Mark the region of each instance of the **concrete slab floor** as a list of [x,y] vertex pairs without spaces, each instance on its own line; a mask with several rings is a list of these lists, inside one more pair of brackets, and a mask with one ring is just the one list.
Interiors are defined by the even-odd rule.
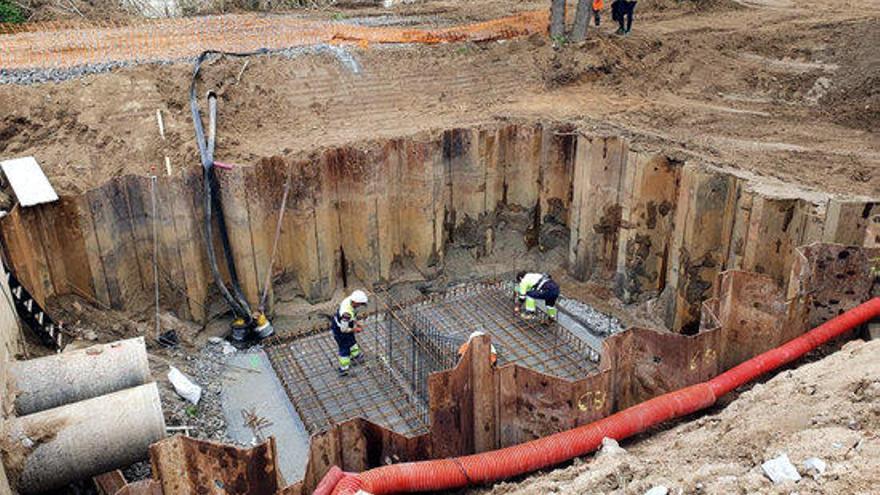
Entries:
[[[227,425],[227,434],[231,439],[244,444],[253,444],[256,438],[254,431],[245,422],[242,411],[250,411],[264,419],[266,426],[260,430],[264,437],[275,436],[279,467],[283,476],[288,483],[304,478],[308,455],[310,438],[302,422],[290,402],[264,351],[257,348],[246,351],[240,351],[228,357],[227,363],[233,365],[226,368],[222,382],[221,403]],[[241,368],[258,371],[258,373],[242,371]]]

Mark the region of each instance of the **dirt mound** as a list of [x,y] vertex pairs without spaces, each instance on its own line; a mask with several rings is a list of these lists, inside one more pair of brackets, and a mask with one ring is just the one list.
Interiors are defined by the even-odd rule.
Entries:
[[819,100],[823,111],[828,117],[841,124],[874,132],[880,131],[880,48],[880,32],[875,19],[863,22],[836,26],[828,35],[832,44],[829,54],[837,60],[841,68],[832,80],[829,90],[825,96]]
[[[876,357],[880,351],[880,341],[856,341],[845,345],[843,349],[823,359],[780,374],[742,394],[721,411],[624,445],[625,452],[607,452],[575,462],[573,466],[530,478],[519,484],[502,483],[490,490],[471,492],[479,493],[527,495],[553,493],[639,494],[659,485],[667,487],[670,493],[754,493],[758,494],[819,493],[873,493],[880,484],[880,442],[874,433],[880,425],[880,364]],[[774,485],[762,472],[761,463],[786,453],[802,476],[802,480]],[[823,475],[804,468],[804,460],[816,456],[828,465]]]

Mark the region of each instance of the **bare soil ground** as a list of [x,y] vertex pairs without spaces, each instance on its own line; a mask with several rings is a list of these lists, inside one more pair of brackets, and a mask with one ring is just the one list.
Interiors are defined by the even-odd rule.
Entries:
[[[843,349],[825,358],[779,374],[765,383],[756,385],[721,410],[623,444],[624,452],[605,452],[577,461],[571,466],[516,482],[502,483],[490,489],[474,490],[468,493],[494,495],[541,495],[550,493],[641,494],[656,486],[666,486],[671,494],[876,494],[880,483],[880,441],[877,436],[880,419],[880,341],[854,341],[844,345]],[[798,482],[788,481],[775,486],[763,473],[761,463],[786,453],[803,478]],[[820,475],[803,467],[803,461],[815,456],[827,463],[827,470]]]
[[[259,58],[217,61],[206,65],[199,94],[214,86],[221,95],[217,158],[222,161],[250,164],[267,155],[297,156],[322,147],[480,123],[513,119],[574,120],[586,127],[624,132],[649,145],[691,151],[704,159],[828,191],[875,196],[880,190],[880,108],[877,85],[880,5],[871,0],[818,0],[807,5],[779,0],[759,2],[659,3],[639,7],[632,35],[618,38],[608,17],[586,43],[555,48],[544,36],[500,42],[415,46],[347,47],[363,69],[354,75],[330,54]],[[147,174],[162,168],[163,154],[170,154],[175,170],[198,165],[187,96],[191,67],[188,63],[139,66],[56,84],[0,87],[0,156],[34,154],[62,192],[77,192],[100,184],[111,176],[127,173]],[[449,1],[424,1],[397,10],[394,21],[430,25],[479,20],[546,5],[542,2]],[[381,9],[343,10],[355,23],[376,18]],[[157,108],[163,111],[168,141],[159,139],[155,115]],[[326,10],[303,15],[328,16]]]

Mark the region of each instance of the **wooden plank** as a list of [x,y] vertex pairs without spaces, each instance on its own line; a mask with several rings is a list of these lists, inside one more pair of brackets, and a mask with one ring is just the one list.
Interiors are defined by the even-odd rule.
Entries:
[[[83,230],[80,224],[81,218],[78,203],[70,197],[63,197],[54,206],[56,211],[51,215],[43,215],[44,223],[47,228],[44,246],[51,252],[51,258],[60,260],[63,267],[58,273],[58,278],[53,274],[57,292],[62,295],[74,291],[85,294],[89,297],[95,298],[95,291],[89,264]],[[63,279],[61,273],[63,269]]]
[[22,208],[15,207],[0,223],[0,228],[2,228],[4,245],[10,268],[41,306],[45,303],[46,293],[42,264],[38,257],[43,254],[31,248],[33,244],[32,236],[28,234],[29,227],[22,217]]
[[154,290],[153,255],[152,202],[150,188],[150,178],[130,175],[121,178],[120,187],[125,198],[128,209],[127,216],[130,227],[131,240],[135,255],[142,285],[142,289],[145,293],[152,294]]
[[79,223],[81,227],[85,248],[85,252],[93,286],[96,300],[106,307],[110,307],[110,299],[105,267],[104,266],[94,220],[94,216],[89,198],[85,195],[81,195],[76,198],[76,208],[79,213]]
[[100,259],[103,265],[110,305],[113,309],[123,309],[143,291],[144,285],[141,275],[138,256],[134,243],[129,215],[129,210],[124,190],[124,184],[121,180],[115,179],[100,188],[89,191],[86,196],[92,211]]
[[[201,169],[193,169],[187,174],[166,182],[168,193],[171,197],[173,230],[177,236],[176,247],[180,258],[182,277],[178,280],[184,283],[190,311],[195,320],[204,322],[209,316],[206,309],[209,285],[213,282],[207,255],[207,244],[204,220],[204,188]],[[160,186],[160,191],[165,188]],[[171,260],[175,257],[171,254]]]
[[[159,287],[162,307],[173,311],[181,317],[197,320],[204,318],[200,307],[194,313],[192,307],[203,301],[191,301],[187,288],[188,272],[195,273],[202,269],[201,264],[196,262],[184,266],[179,245],[184,236],[176,230],[175,217],[179,214],[189,213],[176,211],[181,204],[186,205],[191,204],[176,197],[180,193],[178,185],[184,180],[180,176],[169,177],[157,177],[155,185],[156,213],[154,218],[152,201],[153,191],[149,180],[144,186],[146,190],[142,195],[144,199],[146,220],[145,225],[150,245],[148,250],[152,256],[152,248],[154,221],[158,243],[158,257]],[[149,289],[153,290],[152,271],[148,283]],[[152,268],[152,257],[148,265]]]
[[47,299],[56,293],[53,282],[50,257],[44,246],[43,237],[44,232],[40,221],[39,210],[49,205],[21,209],[20,214],[20,225],[24,235],[23,240],[27,243],[23,247],[29,252],[31,265],[31,269],[29,273],[30,281],[33,285],[28,288],[32,295],[41,305],[45,303]]

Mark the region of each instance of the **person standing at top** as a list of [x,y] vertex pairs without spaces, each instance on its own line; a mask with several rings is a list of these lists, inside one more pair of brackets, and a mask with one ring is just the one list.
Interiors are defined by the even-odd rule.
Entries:
[[634,11],[638,0],[615,0],[612,4],[612,19],[619,23],[619,28],[615,34],[622,35],[627,35],[631,30],[633,21]]
[[594,19],[595,26],[598,27],[600,26],[600,13],[604,6],[604,0],[593,0],[592,5],[592,11]]

